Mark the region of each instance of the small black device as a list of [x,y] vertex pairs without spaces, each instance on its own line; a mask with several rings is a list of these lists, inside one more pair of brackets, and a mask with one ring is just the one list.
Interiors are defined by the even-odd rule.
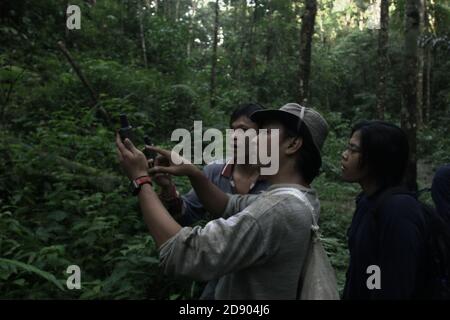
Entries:
[[131,141],[133,141],[133,129],[131,125],[130,125],[127,117],[126,114],[120,114],[120,121],[121,127],[119,130],[119,134],[122,141],[123,143],[126,138],[127,138]]
[[[145,149],[144,153],[147,159],[153,159],[153,160],[157,157],[157,153],[155,151],[151,150]],[[145,144],[151,146],[153,145],[149,137],[146,135],[145,137],[144,135],[144,140]]]

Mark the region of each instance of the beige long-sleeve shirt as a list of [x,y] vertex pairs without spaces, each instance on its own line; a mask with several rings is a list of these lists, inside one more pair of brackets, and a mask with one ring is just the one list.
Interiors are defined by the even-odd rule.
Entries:
[[[307,253],[312,222],[311,212],[313,211],[317,221],[320,209],[315,190],[296,185],[277,184],[270,187],[267,191],[257,195],[230,195],[226,209],[222,218],[211,221],[203,227],[185,227],[160,247],[160,260],[165,272],[189,277],[196,280],[204,281],[220,278],[215,293],[215,299],[295,299],[299,276]],[[281,188],[296,188],[305,197],[304,201],[281,191]]]

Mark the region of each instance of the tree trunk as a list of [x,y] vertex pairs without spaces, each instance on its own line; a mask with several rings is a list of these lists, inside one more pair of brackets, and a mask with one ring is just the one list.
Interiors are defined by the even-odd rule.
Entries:
[[175,6],[175,21],[178,21],[179,19],[180,2],[180,1],[181,0],[177,0]]
[[305,10],[302,16],[302,22],[300,36],[300,47],[299,70],[299,82],[298,95],[297,99],[300,104],[306,104],[309,96],[309,80],[310,72],[311,56],[312,38],[314,31],[314,26],[317,9],[317,0],[305,0]]
[[380,7],[380,27],[378,35],[378,76],[377,99],[377,115],[379,119],[384,119],[384,116],[386,108],[386,83],[388,67],[388,37],[389,15],[389,0],[381,0]]
[[170,13],[171,9],[170,11],[171,2],[166,0],[162,2],[163,11],[163,15],[168,21],[170,18]]
[[[424,60],[425,68],[423,82],[423,118],[424,124],[428,124],[430,118],[431,98],[431,73],[432,59],[431,50],[430,46],[426,46],[424,50],[425,50],[425,55]],[[424,16],[423,18],[424,24],[423,28],[426,35],[430,35],[430,23],[428,15],[428,4],[429,3],[425,2],[424,9]]]
[[122,34],[123,36],[125,33],[125,20],[127,9],[125,2],[125,0],[122,0],[121,2],[120,19],[120,26]]
[[74,59],[62,41],[60,41],[56,44],[58,44],[60,50],[65,56],[74,70],[77,75],[87,90],[90,96],[93,107],[94,106],[98,104],[98,96],[96,92],[94,90],[81,70],[81,69],[78,64]]
[[417,42],[419,34],[420,15],[419,11],[420,7],[420,0],[407,0],[405,6],[405,32],[404,55],[404,69],[403,92],[403,100],[401,124],[408,137],[410,148],[410,155],[405,178],[406,186],[412,190],[417,190],[417,102],[417,55],[418,47]]
[[249,56],[251,60],[250,65],[250,78],[252,83],[254,83],[256,76],[255,72],[257,63],[256,52],[255,48],[256,28],[258,17],[258,10],[259,2],[258,0],[254,0],[254,6],[253,17],[251,22],[251,26],[250,30],[251,30],[250,36],[249,47]]
[[424,98],[425,102],[424,109],[424,121],[427,125],[428,124],[431,118],[431,80],[432,58],[433,58],[431,50],[433,50],[429,47],[427,47],[426,52],[426,70],[424,82]]
[[187,42],[187,55],[188,59],[189,59],[191,55],[192,46],[193,40],[194,42],[193,36],[194,20],[196,15],[196,11],[197,5],[196,0],[192,0],[191,2],[191,6],[192,14],[190,18],[189,27],[189,38]]
[[274,53],[274,47],[276,44],[276,35],[273,29],[272,20],[272,9],[273,8],[269,7],[269,11],[267,14],[267,34],[266,55],[265,53],[266,60],[266,64],[269,64],[272,60]]
[[[417,124],[418,128],[423,128],[423,107],[424,85],[424,68],[425,66],[424,61],[425,49],[421,45],[418,49],[417,86]],[[419,36],[422,36],[424,33],[424,21],[425,13],[424,13],[426,2],[425,4],[425,0],[420,0],[419,3],[420,4],[419,11]]]
[[216,84],[216,77],[217,55],[218,38],[219,20],[219,0],[216,0],[215,5],[215,15],[214,26],[213,45],[211,70],[210,89],[210,108],[214,108],[216,104],[215,90]]
[[155,0],[155,7],[154,5],[155,9],[155,14],[158,15],[159,15],[160,11],[159,9],[160,7],[160,0]]
[[140,38],[141,42],[141,46],[143,58],[144,67],[147,68],[148,66],[147,55],[146,48],[145,35],[143,21],[145,10],[144,11],[142,7],[143,5],[141,2],[137,13],[139,16]]
[[[246,43],[246,29],[245,24],[242,24],[240,29],[240,33],[241,41],[239,51],[239,59],[237,71],[238,85],[240,89],[241,86],[242,78],[244,67],[243,69],[244,57],[244,50]],[[247,16],[247,1],[245,0],[241,2],[241,21],[245,21]]]
[[97,94],[94,90],[81,70],[81,69],[72,56],[62,41],[60,41],[57,43],[60,50],[64,55],[67,59],[77,75],[87,90],[91,98],[91,102],[96,111],[97,116],[102,119],[106,125],[111,123],[110,117],[107,111],[102,107]]
[[[69,30],[66,26],[65,29],[64,40],[67,46],[70,47],[69,34]],[[64,25],[66,25],[66,22],[68,18],[67,11],[68,6],[70,5],[69,0],[66,0],[65,13],[65,18]]]

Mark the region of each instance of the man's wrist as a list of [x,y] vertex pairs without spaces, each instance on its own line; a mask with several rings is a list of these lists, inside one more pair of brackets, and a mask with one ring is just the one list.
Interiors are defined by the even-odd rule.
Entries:
[[131,194],[135,196],[139,194],[145,184],[150,184],[148,185],[153,186],[151,179],[152,178],[148,175],[145,175],[138,177],[130,182],[130,190]]
[[155,191],[152,186],[151,184],[143,184],[140,189],[139,193],[137,194],[138,198],[140,198],[144,195],[146,194],[147,196],[149,195],[151,196],[152,194],[156,195]]
[[138,194],[142,194],[142,192],[146,190],[147,191],[154,192],[154,190],[151,184],[143,184],[141,187],[141,192]]

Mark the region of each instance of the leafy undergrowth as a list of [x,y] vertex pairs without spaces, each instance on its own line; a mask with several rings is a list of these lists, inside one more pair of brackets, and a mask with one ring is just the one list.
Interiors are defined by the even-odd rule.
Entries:
[[[54,113],[48,122],[25,135],[13,136],[6,130],[0,130],[0,151],[5,156],[0,159],[0,195],[0,276],[1,298],[20,298],[119,299],[181,299],[198,298],[203,284],[164,275],[159,265],[157,250],[142,221],[136,199],[129,196],[127,179],[122,175],[115,159],[114,131],[106,128],[96,120],[92,111],[84,109],[81,117],[74,117],[67,113]],[[359,191],[359,187],[339,181],[339,155],[347,138],[348,124],[340,118],[339,114],[331,114],[327,116],[336,128],[331,132],[324,151],[324,171],[313,184],[321,199],[321,214],[320,221],[325,247],[336,270],[339,287],[343,288],[348,260],[346,232],[352,218],[355,197]],[[68,290],[66,285],[67,269],[71,265],[78,265],[81,269],[82,290]],[[175,179],[180,191],[185,192],[190,188],[187,179]]]

